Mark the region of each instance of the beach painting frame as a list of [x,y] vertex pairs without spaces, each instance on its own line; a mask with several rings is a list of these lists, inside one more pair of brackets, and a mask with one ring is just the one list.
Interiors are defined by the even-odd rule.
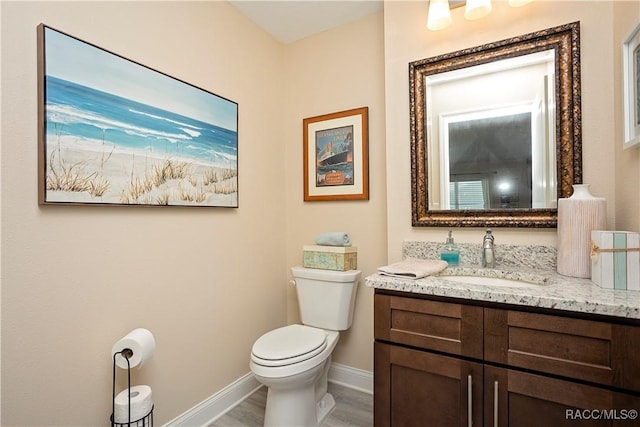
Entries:
[[624,134],[623,149],[640,146],[640,22],[631,33],[623,44],[623,50],[622,54],[623,64],[623,83],[624,123]]
[[368,135],[368,106],[354,109],[303,119],[303,161],[304,201],[369,200]]
[[230,100],[155,70],[40,23],[37,28],[38,50],[38,204],[72,205],[238,207],[238,104]]

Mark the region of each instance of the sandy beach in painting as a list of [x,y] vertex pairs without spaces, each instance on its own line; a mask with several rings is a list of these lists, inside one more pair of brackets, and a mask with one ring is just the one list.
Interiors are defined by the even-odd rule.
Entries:
[[214,164],[187,158],[154,154],[151,149],[130,150],[107,142],[77,138],[73,136],[51,138],[47,141],[46,198],[47,202],[65,202],[119,204],[220,206],[237,206],[237,170]]

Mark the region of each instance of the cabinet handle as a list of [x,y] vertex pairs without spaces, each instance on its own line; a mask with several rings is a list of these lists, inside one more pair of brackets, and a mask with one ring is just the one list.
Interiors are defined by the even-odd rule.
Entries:
[[472,399],[473,395],[472,388],[472,375],[468,375],[468,427],[472,427],[473,423],[472,409],[473,407]]
[[499,385],[498,381],[494,381],[494,427],[498,427],[498,391]]

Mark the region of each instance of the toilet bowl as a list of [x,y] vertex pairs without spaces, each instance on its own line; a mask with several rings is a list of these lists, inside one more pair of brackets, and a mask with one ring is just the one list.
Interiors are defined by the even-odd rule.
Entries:
[[301,318],[304,324],[295,324],[279,328],[266,333],[256,340],[251,351],[250,368],[257,380],[268,387],[264,426],[319,426],[335,406],[335,400],[327,390],[327,378],[331,360],[331,355],[339,339],[339,331],[348,329],[352,323],[355,297],[360,271],[355,270],[344,272],[310,269],[295,266],[292,271],[300,305]]
[[331,354],[338,341],[339,333],[302,325],[295,324],[268,332],[257,340],[251,352],[250,368],[257,380],[268,387],[264,426],[318,426],[336,405],[334,399],[326,390],[328,370],[330,366]]

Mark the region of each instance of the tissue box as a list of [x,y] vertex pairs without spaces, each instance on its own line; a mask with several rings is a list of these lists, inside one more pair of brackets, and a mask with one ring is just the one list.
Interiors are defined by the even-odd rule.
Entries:
[[591,280],[602,288],[640,291],[640,247],[640,234],[635,232],[615,231],[604,231],[596,230],[591,232],[592,247],[591,256]]
[[349,247],[326,246],[314,245],[303,246],[303,267],[321,269],[342,271],[353,270],[357,269],[357,248],[353,246]]

